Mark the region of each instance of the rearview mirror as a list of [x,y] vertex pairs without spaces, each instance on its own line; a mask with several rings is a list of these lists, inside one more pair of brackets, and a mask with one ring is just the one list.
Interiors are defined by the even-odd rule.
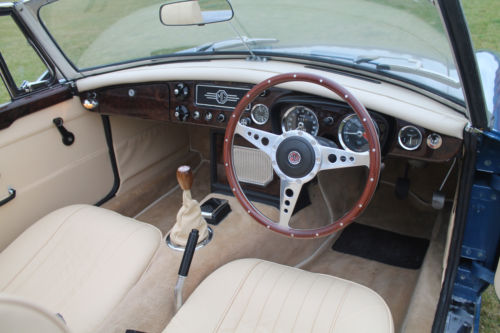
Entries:
[[163,24],[168,26],[201,25],[226,21],[230,20],[233,16],[233,11],[230,3],[226,0],[188,0],[164,4],[160,8],[160,19]]

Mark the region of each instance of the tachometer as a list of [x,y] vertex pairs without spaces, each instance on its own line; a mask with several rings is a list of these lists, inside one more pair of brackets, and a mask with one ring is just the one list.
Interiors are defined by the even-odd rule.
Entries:
[[314,111],[307,107],[298,105],[290,108],[286,111],[282,119],[282,129],[284,132],[293,130],[297,129],[305,131],[314,136],[318,135],[319,126],[318,119]]
[[[351,114],[344,118],[341,123],[339,127],[338,137],[341,144],[343,148],[351,151],[358,152],[363,152],[368,151],[369,147],[368,141],[366,137],[366,133],[359,118],[355,114]],[[374,123],[378,135],[380,135],[378,127],[375,121]]]

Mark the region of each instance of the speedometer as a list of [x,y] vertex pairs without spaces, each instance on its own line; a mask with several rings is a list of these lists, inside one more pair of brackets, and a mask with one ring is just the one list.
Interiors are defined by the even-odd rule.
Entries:
[[290,108],[286,111],[282,119],[282,128],[283,132],[299,129],[305,131],[314,136],[317,136],[319,127],[318,119],[314,111],[307,107],[298,105]]
[[[369,145],[364,128],[359,118],[355,114],[351,114],[344,118],[341,123],[339,127],[339,133],[338,131],[339,140],[343,148],[349,150],[356,152],[363,152],[368,151]],[[379,130],[375,121],[374,123],[375,127],[379,136]]]

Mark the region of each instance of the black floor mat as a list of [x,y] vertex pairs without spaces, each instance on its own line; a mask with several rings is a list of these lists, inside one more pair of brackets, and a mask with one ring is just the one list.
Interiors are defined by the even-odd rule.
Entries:
[[353,223],[345,229],[339,238],[332,247],[333,250],[357,256],[395,266],[412,269],[420,269],[430,240],[403,235],[357,223]]

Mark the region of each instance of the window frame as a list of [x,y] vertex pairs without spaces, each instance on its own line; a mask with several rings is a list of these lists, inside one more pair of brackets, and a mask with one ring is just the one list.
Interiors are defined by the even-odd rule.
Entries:
[[11,100],[2,105],[4,105],[25,97],[50,88],[57,83],[55,67],[49,60],[48,56],[44,53],[36,41],[32,36],[29,31],[19,18],[13,7],[0,7],[0,17],[8,16],[19,29],[20,33],[26,38],[27,43],[31,46],[34,52],[39,58],[46,68],[46,72],[41,74],[40,78],[49,75],[49,79],[30,82],[33,83],[40,83],[23,90],[16,85],[8,65],[3,57],[1,53],[2,50],[0,46],[0,76],[10,96]]

